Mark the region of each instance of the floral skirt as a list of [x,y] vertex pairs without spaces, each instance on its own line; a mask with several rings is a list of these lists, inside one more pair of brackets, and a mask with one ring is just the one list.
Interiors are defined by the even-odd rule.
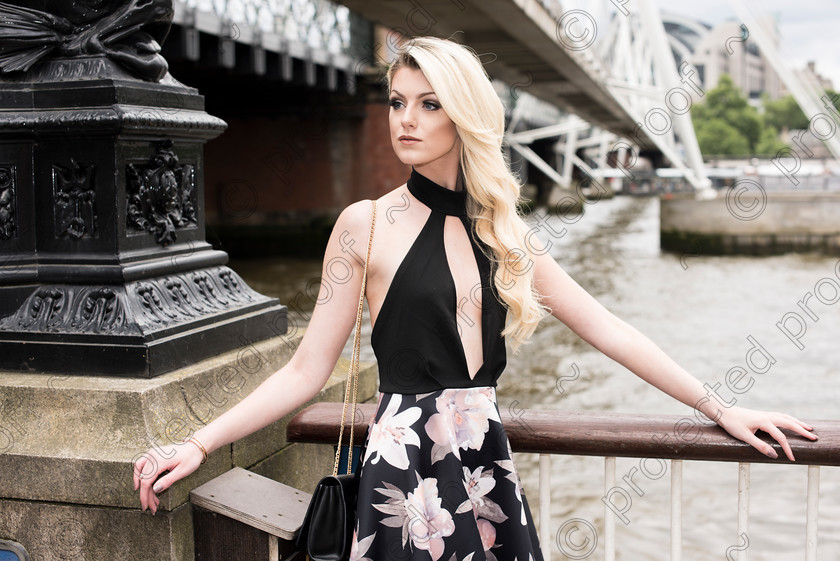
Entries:
[[460,561],[543,561],[530,510],[512,459],[510,444],[500,418],[494,387],[482,387],[445,389],[423,394],[381,393],[375,416],[371,421],[366,451],[361,467],[356,519],[350,561],[401,561],[405,560]]

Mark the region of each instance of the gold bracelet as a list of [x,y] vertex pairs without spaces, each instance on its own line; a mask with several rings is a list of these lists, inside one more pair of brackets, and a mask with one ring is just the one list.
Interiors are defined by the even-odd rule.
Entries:
[[187,441],[193,443],[199,448],[201,452],[203,457],[201,463],[202,464],[206,462],[208,455],[205,447],[193,436]]

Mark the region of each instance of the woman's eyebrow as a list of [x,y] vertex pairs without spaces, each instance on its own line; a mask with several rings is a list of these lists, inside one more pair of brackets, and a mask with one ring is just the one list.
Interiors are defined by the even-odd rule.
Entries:
[[[429,95],[436,95],[434,91],[430,91],[428,92],[424,92],[417,95],[418,99],[419,98]],[[392,90],[392,94],[393,93],[402,97],[407,97],[397,90]]]

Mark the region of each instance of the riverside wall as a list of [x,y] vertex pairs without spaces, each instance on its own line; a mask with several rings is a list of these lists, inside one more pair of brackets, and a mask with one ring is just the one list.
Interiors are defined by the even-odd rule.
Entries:
[[660,242],[662,250],[700,254],[734,254],[769,255],[793,252],[817,252],[840,256],[840,192],[766,192],[762,190],[732,189],[719,193],[715,199],[698,200],[691,194],[666,195],[660,198]]

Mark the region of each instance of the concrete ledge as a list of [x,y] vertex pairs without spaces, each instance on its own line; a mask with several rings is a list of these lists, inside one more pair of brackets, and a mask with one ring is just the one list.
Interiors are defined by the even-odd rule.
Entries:
[[[303,335],[301,331],[291,337],[276,337],[152,379],[131,379],[85,376],[57,376],[0,372],[0,537],[21,542],[36,559],[66,559],[48,552],[36,555],[53,534],[51,513],[68,512],[82,524],[71,527],[81,532],[85,553],[72,559],[129,559],[192,560],[192,525],[188,515],[175,515],[188,505],[189,491],[238,465],[305,490],[313,487],[319,478],[332,468],[332,453],[323,446],[291,444],[286,440],[286,424],[299,410],[317,401],[343,401],[348,361],[342,358],[318,396],[265,429],[213,453],[201,468],[163,494],[156,518],[141,512],[132,481],[133,462],[152,445],[181,441],[190,433],[225,412],[290,360]],[[375,364],[361,363],[358,401],[375,400],[378,374]],[[176,516],[187,516],[183,532],[172,529]],[[170,519],[168,530],[157,526]]]
[[694,255],[734,254],[767,255],[794,252],[817,252],[840,256],[840,193],[820,192],[766,192],[753,182],[738,182],[734,188],[719,193],[716,199],[696,200],[692,194],[660,197],[660,245],[663,250],[682,252]]
[[24,546],[33,561],[49,561],[88,560],[93,561],[194,560],[194,549],[191,504],[185,504],[170,512],[159,512],[154,516],[136,509],[131,510],[37,502],[0,500],[0,537],[9,536]]

